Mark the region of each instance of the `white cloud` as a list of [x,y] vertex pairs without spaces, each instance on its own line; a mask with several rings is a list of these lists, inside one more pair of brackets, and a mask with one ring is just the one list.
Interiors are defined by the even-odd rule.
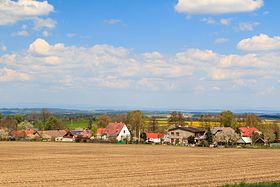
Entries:
[[189,14],[222,14],[229,13],[248,12],[255,11],[263,6],[263,0],[178,0],[178,2],[175,7],[175,9],[177,12]]
[[31,52],[39,55],[47,55],[49,53],[50,45],[43,39],[39,38],[34,41],[34,42],[30,44],[29,49]]
[[48,18],[44,19],[38,18],[36,18],[32,21],[34,21],[34,28],[32,29],[37,30],[39,30],[43,28],[46,28],[51,29],[55,28],[56,24],[57,24],[56,21],[52,20],[54,19]]
[[31,80],[39,85],[43,84],[47,84],[61,88],[71,88],[88,87],[112,89],[124,89],[128,90],[139,89],[148,89],[153,91],[172,90],[195,90],[199,86],[204,88],[209,91],[215,91],[219,88],[230,90],[250,86],[256,91],[262,88],[257,86],[261,83],[266,86],[265,81],[274,82],[278,84],[280,67],[279,65],[280,57],[279,51],[272,51],[256,54],[252,53],[243,55],[230,54],[226,55],[217,53],[211,50],[191,49],[187,49],[168,56],[164,55],[157,51],[140,54],[135,53],[130,49],[106,45],[94,45],[90,47],[76,46],[65,46],[63,43],[51,44],[43,39],[38,38],[30,44],[29,48],[19,53],[6,54],[0,57],[0,63],[2,70],[1,76],[2,81],[13,80]]
[[216,20],[215,19],[211,17],[206,17],[208,18],[204,18],[200,21],[207,23],[208,24],[216,24]]
[[221,20],[220,18],[220,23],[223,25],[230,25],[231,23],[231,19],[229,18],[222,18]]
[[4,69],[0,69],[0,82],[3,82],[15,80],[20,80],[25,81],[30,79],[29,75],[25,73],[18,72],[14,70],[6,68],[2,68]]
[[25,0],[14,1],[10,0],[1,0],[0,3],[0,25],[7,25],[16,23],[16,22],[21,20],[32,19],[35,17],[48,15],[50,12],[54,11],[54,7],[46,1]]
[[226,38],[219,38],[215,39],[214,43],[217,44],[223,44],[228,42],[228,39]]
[[13,36],[18,36],[25,37],[29,36],[29,32],[25,30],[20,30],[22,31],[14,32],[10,35]]
[[246,51],[261,51],[276,50],[280,50],[280,36],[268,37],[270,36],[263,34],[259,34],[261,35],[254,36],[250,38],[244,39],[239,42],[237,46],[238,49]]
[[238,29],[241,31],[252,31],[260,24],[257,22],[251,22],[253,23],[247,22],[243,22],[238,24]]
[[47,31],[43,31],[42,34],[45,38],[46,37],[50,36],[50,33]]

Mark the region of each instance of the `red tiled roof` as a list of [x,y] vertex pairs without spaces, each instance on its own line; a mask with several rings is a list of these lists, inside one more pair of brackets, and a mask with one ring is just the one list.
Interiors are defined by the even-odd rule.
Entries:
[[105,133],[104,132],[106,128],[98,128],[96,132],[97,135],[101,135]]
[[160,133],[152,133],[146,132],[146,137],[147,139],[151,138],[155,139],[156,138],[163,138],[164,136],[164,134]]
[[14,130],[10,132],[11,137],[12,136],[15,136],[26,137],[26,133],[24,131],[20,130]]
[[37,131],[33,130],[25,130],[24,133],[25,131],[26,135],[32,135]]
[[105,130],[104,129],[104,133],[108,134],[106,135],[109,136],[115,136],[119,135],[120,132],[125,124],[121,122],[120,123],[114,122],[116,123],[109,123]]
[[253,132],[258,131],[258,129],[254,127],[241,127],[239,128],[241,132],[241,135],[244,137],[251,137]]

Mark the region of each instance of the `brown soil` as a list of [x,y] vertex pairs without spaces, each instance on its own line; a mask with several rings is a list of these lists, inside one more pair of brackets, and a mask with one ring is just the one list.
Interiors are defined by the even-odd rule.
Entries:
[[229,183],[269,181],[280,181],[280,150],[274,149],[226,149],[194,148],[178,147],[158,145],[131,145],[68,143],[26,142],[0,142],[0,186],[91,186],[217,186]]

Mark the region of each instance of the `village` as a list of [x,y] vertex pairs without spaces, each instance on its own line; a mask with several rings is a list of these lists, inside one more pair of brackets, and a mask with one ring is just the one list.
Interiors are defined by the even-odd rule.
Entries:
[[[232,127],[214,127],[207,129],[200,128],[189,126],[180,126],[169,129],[167,133],[153,132],[145,132],[141,133],[140,141],[135,137],[133,137],[126,124],[121,122],[115,122],[107,124],[109,125],[105,128],[98,128],[94,135],[91,130],[87,129],[63,130],[34,130],[30,129],[26,130],[13,130],[9,132],[6,132],[6,137],[1,136],[1,140],[12,141],[44,141],[48,142],[52,141],[59,142],[69,142],[106,143],[129,144],[131,143],[136,144],[140,143],[147,144],[158,144],[184,146],[216,147],[242,147],[263,146],[268,145],[269,142],[265,142],[262,132],[255,127],[241,127],[237,130],[241,133],[237,133]],[[1,130],[3,135],[4,128],[2,128]],[[280,141],[278,138],[275,142]],[[277,145],[276,143],[270,145]]]

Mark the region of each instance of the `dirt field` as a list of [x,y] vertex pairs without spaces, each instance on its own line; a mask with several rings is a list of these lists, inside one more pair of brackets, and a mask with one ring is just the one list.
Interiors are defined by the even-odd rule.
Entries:
[[74,186],[129,186],[215,186],[244,181],[252,182],[261,181],[280,181],[280,150],[218,149],[177,147],[168,146],[136,145],[85,144],[69,143],[46,143],[36,142],[32,143],[16,142],[0,142],[0,186],[65,186],[69,185]]

